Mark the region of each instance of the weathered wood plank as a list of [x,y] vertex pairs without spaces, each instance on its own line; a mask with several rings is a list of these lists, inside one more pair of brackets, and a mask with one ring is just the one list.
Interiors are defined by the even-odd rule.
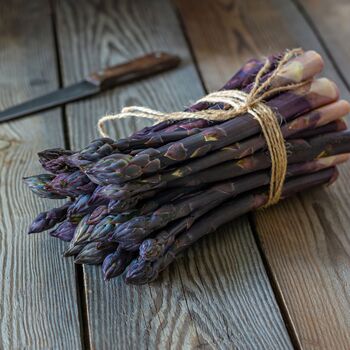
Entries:
[[321,37],[324,45],[335,62],[344,79],[350,87],[350,47],[347,45],[350,32],[350,26],[348,25],[350,13],[350,3],[346,0],[338,0],[330,2],[323,0],[307,0],[305,1],[295,0],[301,10]]
[[[240,348],[279,349],[292,347],[273,295],[247,220],[243,219],[221,230],[218,236],[205,239],[162,275],[160,281],[144,287],[125,286],[120,277],[107,284],[103,282],[100,269],[95,267],[84,268],[91,347],[98,349],[105,349],[115,346],[121,349],[140,348]],[[81,147],[97,135],[95,125],[99,116],[118,110],[124,105],[139,104],[162,110],[177,110],[202,95],[203,91],[173,9],[168,1],[154,0],[150,1],[110,1],[100,2],[60,1],[57,9],[60,45],[65,85],[78,80],[93,70],[105,65],[119,62],[145,52],[160,49],[179,54],[184,61],[181,67],[175,71],[117,89],[90,100],[70,105],[67,109],[72,143],[74,147]],[[139,121],[135,125],[125,121],[114,128],[118,136],[124,136],[144,123]]]
[[[35,155],[40,149],[62,145],[63,135],[59,109],[51,112],[0,125],[0,289],[0,349],[77,349],[81,347],[74,265],[70,262],[61,265],[60,253],[63,249],[63,244],[45,234],[29,237],[25,234],[29,224],[38,213],[56,204],[48,200],[38,200],[22,183],[22,176],[42,172]],[[19,1],[1,2],[0,10],[0,109],[5,108],[58,87],[50,12],[46,1]]]
[[[284,302],[291,327],[293,327],[301,347],[323,349],[345,349],[350,347],[349,329],[350,323],[350,290],[348,281],[350,277],[349,212],[349,189],[345,175],[350,169],[349,165],[341,168],[343,175],[335,185],[328,189],[319,189],[284,202],[275,207],[256,215],[257,231],[274,279]],[[216,76],[229,74],[229,64],[239,65],[242,60],[252,56],[266,54],[289,47],[302,46],[308,49],[317,49],[326,59],[325,74],[337,81],[344,96],[349,99],[349,94],[339,78],[316,37],[293,3],[286,1],[225,1],[215,2],[208,0],[199,2],[195,1],[176,0],[200,67],[204,82],[211,89],[215,89],[219,85]]]

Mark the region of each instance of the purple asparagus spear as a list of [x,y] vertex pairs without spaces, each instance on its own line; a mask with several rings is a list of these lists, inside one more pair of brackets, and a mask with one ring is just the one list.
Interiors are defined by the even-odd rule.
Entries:
[[66,217],[68,209],[71,204],[72,203],[68,202],[66,203],[60,207],[51,209],[51,210],[41,213],[40,213],[32,223],[29,229],[29,233],[36,233],[44,231],[54,227],[56,224],[64,220]]
[[[260,149],[266,147],[266,142],[263,136],[259,135],[248,139],[244,141],[232,144],[212,153],[181,165],[171,170],[159,173],[155,175],[131,181],[121,185],[113,184],[105,186],[100,189],[100,195],[104,194],[114,199],[121,199],[131,198],[140,193],[145,193],[167,187],[175,187],[182,184],[182,179],[188,180],[189,176],[209,168],[226,161],[243,158],[254,153]],[[349,103],[345,101],[341,100],[311,111],[282,126],[281,131],[285,139],[310,129],[317,128],[334,120],[344,116],[349,112]]]
[[109,280],[120,275],[124,272],[126,268],[135,257],[135,253],[124,250],[119,247],[112,253],[111,253],[105,257],[102,265],[102,269],[104,276],[104,280]]
[[72,151],[59,148],[55,148],[53,149],[48,149],[38,153],[39,161],[44,169],[54,174],[57,174],[65,172],[72,172],[78,169],[72,167],[67,163],[68,157],[75,153]]
[[[173,243],[179,233],[190,228],[196,220],[197,220],[210,210],[218,205],[212,205],[212,203],[208,203],[206,207],[200,209],[192,213],[187,217],[178,220],[157,234],[152,238],[144,240],[139,249],[140,257],[145,260],[152,261],[156,260],[159,256],[163,255],[166,251]],[[293,164],[288,167],[289,169],[287,174],[287,178],[294,176],[302,175],[319,171],[326,168],[334,167],[334,166],[348,161],[350,157],[350,153],[346,153],[328,157],[316,159],[311,161]]]
[[[255,120],[253,116],[246,114],[224,122],[217,126],[207,128],[201,133],[185,138],[178,142],[168,144],[156,149],[148,149],[139,153],[134,157],[126,157],[122,160],[113,158],[113,155],[104,158],[99,161],[91,168],[85,172],[93,182],[101,185],[105,185],[113,183],[117,184],[137,178],[143,175],[154,173],[177,163],[194,158],[201,157],[208,153],[219,149],[258,133],[260,129],[259,123]],[[278,110],[277,118],[287,121],[299,114],[305,113],[323,105],[333,102],[338,99],[339,94],[335,84],[324,78],[299,88],[291,92],[285,92],[265,103],[272,108]]]
[[[123,224],[119,225],[116,229],[113,238],[124,248],[130,250],[134,250],[138,248],[140,242],[156,230],[160,229],[168,224],[168,223],[188,215],[192,212],[201,208],[207,205],[211,202],[219,202],[235,196],[244,192],[269,184],[270,178],[269,171],[257,172],[236,178],[231,178],[233,172],[241,171],[233,164],[228,163],[226,168],[219,171],[214,170],[212,174],[207,175],[211,183],[210,176],[216,182],[229,179],[194,195],[187,199],[183,199],[170,204],[164,205],[151,214],[136,217]],[[350,132],[346,132],[335,135],[322,135],[311,140],[309,149],[306,148],[307,144],[304,140],[300,146],[307,150],[304,159],[298,151],[299,158],[295,158],[296,161],[307,160],[307,155],[312,159],[318,156],[322,150],[322,155],[345,153],[350,152]],[[258,159],[255,164],[251,167],[248,161],[244,166],[244,172],[248,172],[254,167],[267,161],[266,159],[262,162]],[[288,166],[287,171],[287,176],[294,176],[293,170],[296,168]],[[205,178],[200,181],[205,182]]]
[[58,238],[65,241],[70,241],[73,237],[77,225],[69,221],[66,220],[61,223],[53,230],[49,233],[52,237]]
[[[186,231],[178,237],[164,255],[152,262],[144,260],[141,258],[133,261],[128,270],[125,279],[127,283],[138,284],[142,284],[150,282],[156,279],[161,271],[165,269],[179,254],[190,246],[199,239],[208,234],[215,231],[220,226],[248,212],[256,209],[266,204],[268,197],[267,192],[256,191],[246,194],[236,199],[227,202],[215,209],[193,225],[190,229]],[[336,168],[331,168],[314,173],[294,178],[285,183],[283,190],[283,199],[297,192],[303,191],[312,187],[327,183],[334,180],[337,175]]]

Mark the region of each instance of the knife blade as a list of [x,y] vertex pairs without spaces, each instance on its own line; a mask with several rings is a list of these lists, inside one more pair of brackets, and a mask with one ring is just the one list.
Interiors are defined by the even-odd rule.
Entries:
[[178,56],[162,52],[155,52],[132,60],[121,64],[106,68],[100,71],[93,73],[88,77],[80,82],[52,92],[17,105],[4,110],[0,112],[0,122],[4,122],[26,116],[74,101],[80,99],[88,97],[122,84],[137,80],[168,70],[177,66],[181,62]]

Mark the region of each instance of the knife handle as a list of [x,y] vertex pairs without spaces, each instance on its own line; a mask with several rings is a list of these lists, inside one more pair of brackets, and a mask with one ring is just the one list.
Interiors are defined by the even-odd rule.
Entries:
[[180,62],[180,57],[162,52],[155,52],[129,61],[125,63],[106,68],[98,72],[92,74],[86,79],[90,82],[100,87],[100,90],[105,90],[124,83],[140,79],[147,76],[151,75],[176,67]]

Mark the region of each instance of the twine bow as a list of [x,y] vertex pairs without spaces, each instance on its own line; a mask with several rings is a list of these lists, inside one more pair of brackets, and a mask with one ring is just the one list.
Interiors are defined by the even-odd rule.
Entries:
[[219,121],[224,121],[247,113],[253,116],[260,124],[268,149],[271,159],[271,176],[270,180],[268,201],[265,207],[269,206],[278,202],[281,196],[283,185],[285,180],[287,165],[287,153],[284,140],[278,120],[275,115],[274,111],[263,102],[267,98],[271,95],[285,91],[293,90],[308,83],[308,81],[290,84],[280,87],[270,88],[274,78],[281,70],[283,65],[292,57],[301,53],[301,49],[295,49],[287,51],[279,61],[276,67],[266,80],[262,82],[262,77],[268,70],[270,66],[270,62],[267,58],[264,65],[256,75],[250,94],[237,90],[224,90],[211,93],[200,99],[196,103],[204,102],[211,103],[222,103],[230,106],[230,109],[220,110],[207,110],[192,112],[181,112],[165,113],[143,107],[135,106],[126,107],[122,109],[121,113],[102,117],[97,124],[100,135],[104,137],[108,137],[104,126],[107,121],[132,117],[152,119],[156,122],[161,122],[170,119],[174,120],[191,119],[205,119]]

